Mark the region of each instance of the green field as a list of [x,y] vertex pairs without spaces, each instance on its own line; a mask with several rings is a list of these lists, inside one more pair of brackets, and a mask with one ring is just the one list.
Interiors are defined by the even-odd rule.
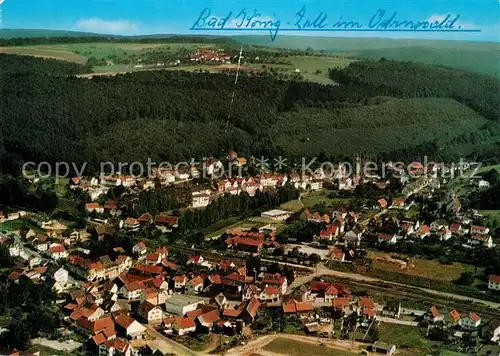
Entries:
[[328,68],[342,68],[350,64],[353,60],[348,58],[328,56],[290,56],[285,59],[290,61],[292,65],[276,64],[251,64],[250,67],[255,68],[277,68],[284,71],[289,74],[293,74],[297,70],[299,70],[301,75],[308,81],[316,82],[322,84],[336,84],[328,76]]

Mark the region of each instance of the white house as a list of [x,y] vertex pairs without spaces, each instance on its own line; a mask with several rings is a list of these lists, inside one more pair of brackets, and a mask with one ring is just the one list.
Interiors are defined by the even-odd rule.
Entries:
[[474,313],[470,313],[467,317],[460,319],[459,324],[464,330],[476,330],[479,326],[481,324],[481,320],[480,316]]
[[186,293],[189,294],[197,294],[201,292],[203,290],[204,280],[201,276],[197,276],[190,280],[186,285]]
[[488,227],[482,226],[472,225],[470,231],[471,235],[478,234],[488,234],[490,230],[489,229]]
[[492,275],[489,275],[488,284],[488,289],[495,290],[500,290],[500,276],[494,274],[490,274]]
[[194,318],[185,317],[187,318],[176,318],[176,320],[174,324],[173,325],[173,329],[181,336],[191,332],[194,332],[196,329],[196,325],[193,319]]
[[147,249],[146,245],[142,240],[135,245],[133,246],[132,251],[134,254],[139,255],[143,255],[147,253]]
[[49,255],[52,259],[56,260],[58,259],[67,258],[68,257],[68,253],[65,249],[64,246],[58,244],[54,244],[47,250],[49,251]]
[[490,235],[484,234],[472,234],[468,241],[468,243],[476,245],[482,244],[488,248],[492,248],[493,246],[493,241]]
[[138,314],[143,318],[148,321],[148,324],[159,324],[162,322],[163,318],[163,313],[161,308],[152,304],[147,301],[143,301],[139,306],[138,310]]
[[440,239],[445,241],[450,239],[452,235],[451,231],[447,226],[444,226],[440,229],[439,233]]
[[378,236],[378,242],[380,243],[385,242],[388,244],[395,244],[397,241],[397,239],[395,235],[392,235],[381,233]]
[[134,319],[128,315],[124,314],[119,314],[115,319],[116,325],[124,331],[128,339],[141,339],[144,334],[147,328],[145,327]]
[[487,181],[483,180],[479,180],[478,185],[479,188],[482,189],[488,189],[490,187],[490,183]]

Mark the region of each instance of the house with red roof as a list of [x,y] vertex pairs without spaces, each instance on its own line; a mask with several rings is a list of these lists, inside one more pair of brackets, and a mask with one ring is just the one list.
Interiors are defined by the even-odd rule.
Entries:
[[137,220],[140,224],[141,223],[147,224],[152,223],[153,219],[153,216],[149,213],[144,213],[144,214],[140,216]]
[[492,248],[493,246],[493,241],[491,236],[487,234],[481,234],[475,233],[477,234],[472,234],[468,240],[468,243],[474,245],[482,245],[486,247],[487,248]]
[[126,314],[118,314],[114,319],[116,325],[119,332],[127,338],[133,340],[138,339],[142,339],[146,331],[146,327],[145,327],[130,316]]
[[500,276],[499,276],[495,274],[491,274],[488,278],[488,289],[495,290],[500,290]]
[[435,323],[439,321],[442,321],[444,318],[439,311],[435,306],[431,306],[427,312],[426,311],[425,318],[428,320],[433,323]]
[[174,288],[175,290],[179,290],[184,289],[184,288],[186,285],[188,279],[186,275],[177,275],[172,278],[172,279],[174,282]]
[[311,302],[300,302],[293,299],[293,300],[283,304],[282,307],[284,313],[287,314],[307,314],[312,312],[313,310],[313,303]]
[[193,317],[180,317],[175,319],[175,321],[173,325],[173,328],[176,333],[181,336],[191,332],[194,332],[196,329],[196,324]]
[[196,276],[187,282],[185,290],[186,294],[191,294],[193,295],[198,294],[203,291],[204,281],[205,279],[201,276]]
[[342,312],[346,313],[346,312],[350,311],[350,301],[349,297],[338,297],[334,299],[333,298],[332,307],[335,312]]
[[469,315],[468,316],[461,319],[460,320],[459,325],[460,325],[462,329],[469,331],[473,331],[478,329],[481,323],[481,318],[478,314],[474,313],[469,313]]
[[385,200],[387,199],[382,198],[377,201],[379,205],[380,208],[382,209],[386,209],[388,205],[387,201]]
[[484,226],[472,225],[470,231],[471,235],[478,234],[489,234],[489,228]]
[[66,258],[68,257],[68,253],[64,247],[63,245],[58,244],[54,244],[49,247],[48,252],[50,257],[55,260]]
[[119,355],[128,356],[132,356],[137,354],[137,352],[128,341],[122,338],[115,338],[106,342],[99,344],[99,356],[114,356]]
[[280,289],[281,288],[275,287],[266,287],[265,286],[258,297],[259,301],[264,302],[275,302],[279,301],[281,296]]
[[429,226],[425,225],[427,224],[422,224],[416,233],[416,235],[422,239],[430,235],[431,233]]
[[278,273],[277,273],[273,275],[269,274],[265,274],[262,279],[262,284],[261,288],[271,287],[275,287],[279,288],[281,294],[285,294],[288,287],[287,281],[286,277]]
[[104,213],[104,207],[97,203],[87,203],[85,206],[86,211],[90,213],[94,212],[99,213]]
[[133,231],[137,231],[140,226],[140,224],[139,220],[131,217],[129,217],[123,221],[123,228]]
[[199,325],[209,331],[210,331],[214,328],[215,323],[221,320],[220,313],[218,309],[214,309],[206,313],[200,314],[196,319]]
[[461,319],[460,313],[455,309],[453,309],[449,314],[449,323],[453,325],[458,325]]
[[147,247],[144,241],[141,241],[139,242],[133,246],[132,251],[134,254],[141,256],[145,255],[147,252]]
[[147,288],[146,287],[142,281],[136,282],[138,281],[132,281],[134,282],[125,283],[122,287],[119,292],[124,298],[130,301],[133,300],[137,300],[141,297],[142,291]]
[[226,244],[227,248],[234,248],[238,250],[255,253],[259,253],[263,246],[263,239],[258,238],[254,238],[242,237],[236,236],[238,237],[229,238],[226,240]]

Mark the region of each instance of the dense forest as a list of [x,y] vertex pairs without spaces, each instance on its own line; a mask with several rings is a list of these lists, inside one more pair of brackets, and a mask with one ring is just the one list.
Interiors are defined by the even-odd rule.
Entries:
[[161,36],[157,37],[153,36],[136,37],[114,36],[100,36],[74,36],[38,37],[13,38],[9,39],[0,39],[0,47],[5,46],[15,46],[38,45],[74,43],[95,43],[99,42],[126,43],[143,43],[147,44],[158,43],[187,43],[232,44],[238,44],[235,40],[229,38],[221,37],[197,36]]
[[0,168],[1,172],[17,174],[22,161],[75,162],[80,165],[88,161],[87,170],[97,170],[101,161],[127,162],[140,161],[171,162],[211,155],[222,156],[230,149],[244,155],[275,157],[281,155],[299,161],[301,157],[323,156],[328,158],[349,157],[366,151],[374,160],[397,155],[397,159],[412,160],[425,155],[452,160],[458,152],[469,155],[481,152],[480,159],[493,160],[498,158],[500,137],[498,115],[500,82],[490,77],[432,66],[388,61],[370,62],[356,62],[343,70],[331,70],[330,75],[342,85],[330,86],[304,82],[282,81],[263,75],[240,75],[230,119],[226,128],[234,82],[233,75],[168,71],[137,72],[113,77],[95,77],[89,80],[61,74],[75,74],[85,67],[67,63],[26,57],[1,55],[0,108]]

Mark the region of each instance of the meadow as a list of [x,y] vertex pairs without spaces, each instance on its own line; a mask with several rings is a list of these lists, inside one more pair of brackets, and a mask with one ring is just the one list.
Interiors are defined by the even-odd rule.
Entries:
[[[462,272],[474,271],[474,267],[458,263],[449,264],[445,265],[436,260],[431,260],[416,258],[411,258],[411,262],[414,264],[414,268],[409,268],[403,269],[399,268],[399,265],[377,261],[376,259],[381,258],[390,257],[396,254],[390,254],[382,252],[370,252],[368,256],[373,262],[373,267],[380,270],[402,273],[407,274],[410,276],[416,276],[428,278],[436,280],[451,282],[459,278]],[[401,255],[401,258],[406,258],[409,256]]]

